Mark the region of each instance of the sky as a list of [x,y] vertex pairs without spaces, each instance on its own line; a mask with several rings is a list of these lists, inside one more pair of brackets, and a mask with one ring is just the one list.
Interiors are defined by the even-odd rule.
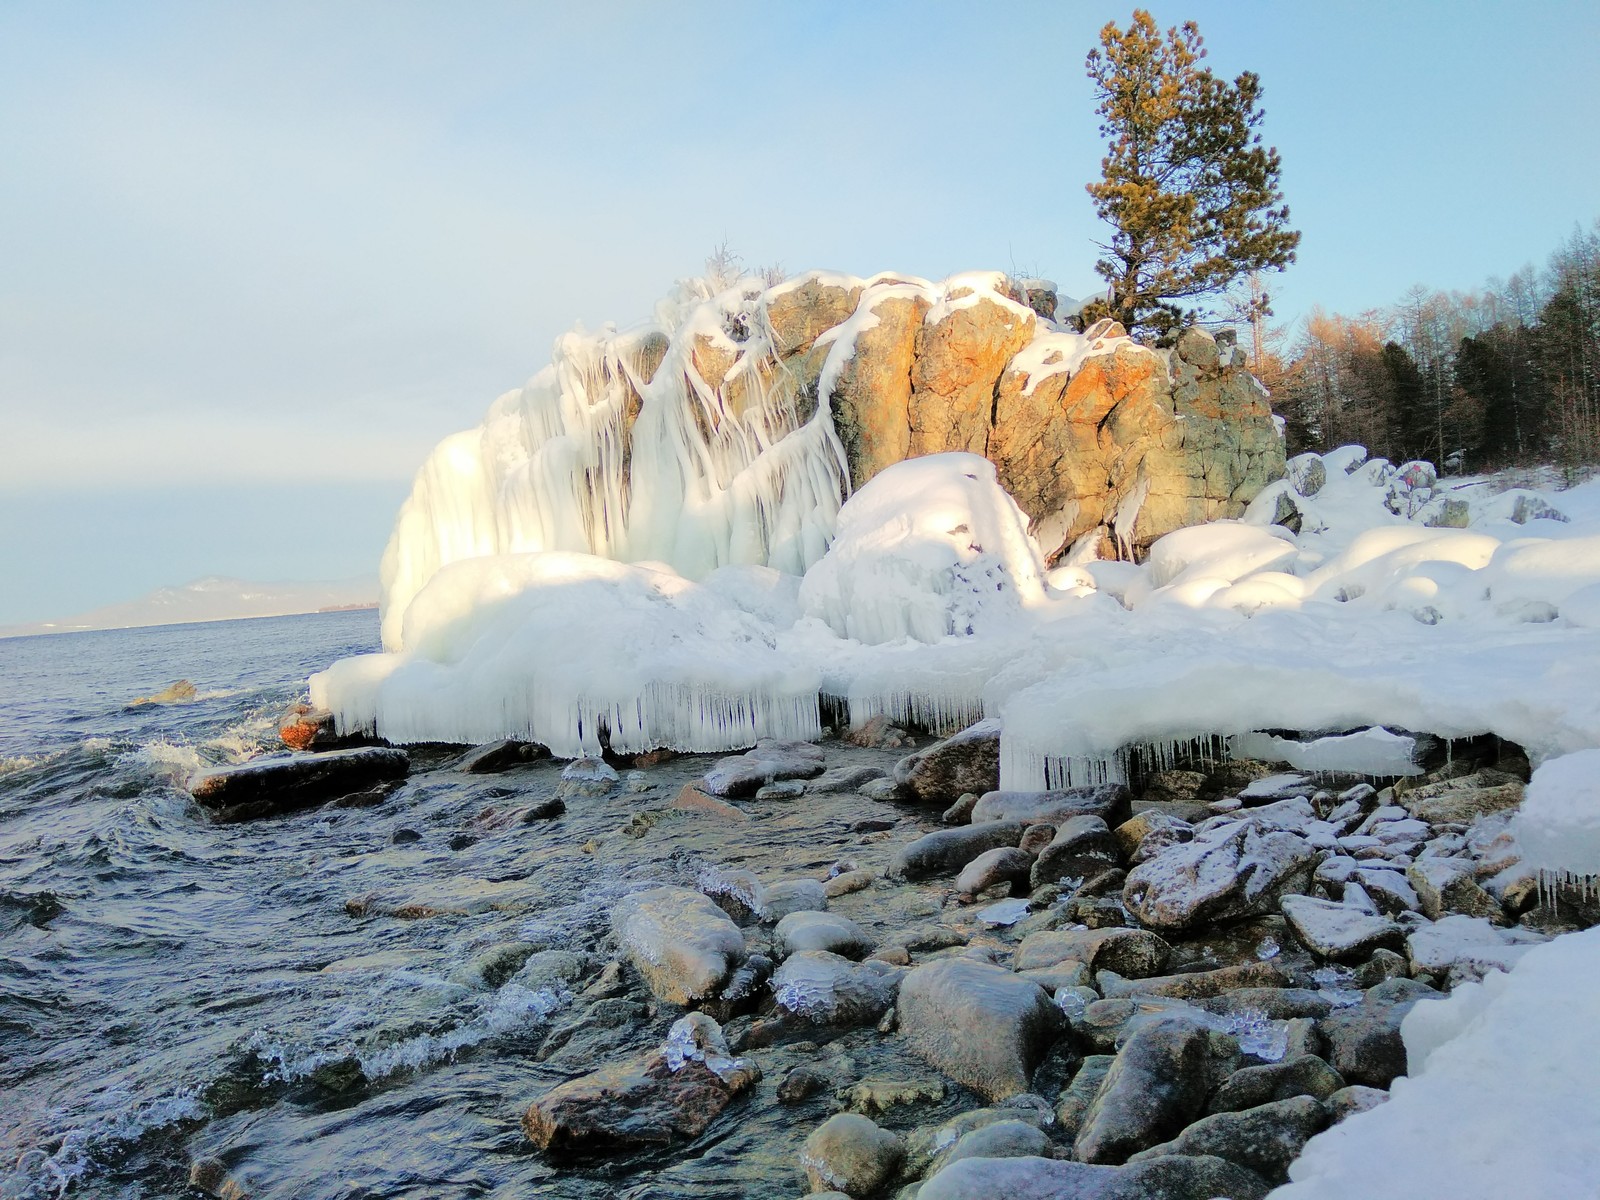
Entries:
[[[724,242],[753,266],[943,275],[979,267],[1044,274],[1078,297],[1095,291],[1096,224],[1085,190],[1104,153],[1082,60],[1107,20],[1126,25],[1132,6],[1085,3],[549,3],[106,3],[0,0],[0,626],[59,617],[211,573],[268,581],[374,575],[394,514],[427,450],[547,363],[552,340],[576,322],[632,324]],[[1561,239],[1600,216],[1600,90],[1593,77],[1600,5],[1572,4],[1188,2],[1149,5],[1160,25],[1197,20],[1216,72],[1261,75],[1266,139],[1283,154],[1282,189],[1303,239],[1297,264],[1269,281],[1279,318],[1388,305],[1414,284],[1466,290],[1545,258]]]

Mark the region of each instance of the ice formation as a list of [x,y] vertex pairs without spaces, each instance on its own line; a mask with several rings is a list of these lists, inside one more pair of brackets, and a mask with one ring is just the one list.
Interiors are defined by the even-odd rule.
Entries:
[[1591,881],[1600,875],[1600,749],[1590,748],[1547,761],[1535,770],[1521,808],[1512,821],[1512,834],[1521,847],[1525,863],[1557,880],[1572,879]]
[[[1154,543],[1144,564],[1099,561],[1085,543],[1048,571],[1020,511],[981,456],[938,454],[889,466],[851,498],[829,404],[887,301],[915,297],[930,322],[985,300],[1016,308],[993,274],[925,280],[809,275],[772,287],[752,278],[722,291],[685,283],[641,329],[564,335],[548,368],[495,403],[481,428],[446,439],[421,470],[383,558],[383,654],[342,661],[313,679],[313,696],[348,729],[372,729],[395,741],[531,738],[568,757],[663,746],[706,752],[819,735],[826,699],[859,724],[879,714],[945,731],[985,716],[1003,718],[1003,785],[1020,789],[1120,777],[1137,758],[1156,766],[1189,754],[1272,753],[1306,770],[1361,769],[1395,776],[1412,770],[1405,730],[1455,737],[1495,732],[1525,745],[1537,761],[1600,745],[1600,703],[1583,664],[1600,659],[1600,488],[1496,490],[1492,480],[1441,480],[1427,463],[1390,464],[1355,447],[1301,457],[1237,519],[1179,530]],[[853,307],[811,331],[815,388],[792,376],[769,313],[797,288],[838,287]],[[1029,381],[1077,371],[1100,344],[1043,322],[1013,363]],[[1280,730],[1311,731],[1313,740],[1271,739]]]
[[912,638],[924,644],[1006,628],[1044,600],[1043,564],[1028,531],[1026,518],[997,482],[994,465],[976,454],[945,454],[903,462],[880,474],[855,495],[840,514],[835,544],[805,576],[798,596],[805,614],[823,620],[838,636],[873,645]]
[[[1595,1104],[1592,1064],[1600,1054],[1600,927],[1528,949],[1509,973],[1493,972],[1480,982],[1461,984],[1446,999],[1418,1003],[1402,1024],[1410,1074],[1395,1081],[1389,1102],[1351,1117],[1312,1139],[1289,1171],[1291,1182],[1271,1193],[1272,1200],[1409,1200],[1417,1196],[1483,1197],[1592,1195],[1600,1172],[1600,1107]],[[1508,1120],[1508,1102],[1517,1118]]]

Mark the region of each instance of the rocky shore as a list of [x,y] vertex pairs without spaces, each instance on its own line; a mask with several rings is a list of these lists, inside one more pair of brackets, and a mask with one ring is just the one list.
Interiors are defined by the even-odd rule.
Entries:
[[[940,742],[876,722],[863,730],[810,743],[769,743],[724,759],[654,753],[626,760],[555,763],[527,745],[412,748],[413,776],[395,791],[395,752],[294,754],[193,783],[222,820],[265,816],[263,775],[279,774],[290,809],[337,777],[357,804],[404,820],[407,795],[489,774],[488,802],[459,839],[503,846],[507,888],[577,860],[618,893],[594,927],[563,945],[504,939],[476,952],[478,987],[547,988],[554,1013],[527,1053],[529,1088],[504,1100],[525,1141],[583,1196],[580,1180],[655,1180],[647,1195],[766,1196],[810,1193],[925,1200],[1049,1197],[1250,1200],[1281,1183],[1307,1139],[1349,1115],[1382,1104],[1407,1065],[1399,1024],[1408,1011],[1517,958],[1552,935],[1600,920],[1600,907],[1571,891],[1541,889],[1506,830],[1530,771],[1518,748],[1489,739],[1456,745],[1424,774],[1394,781],[1306,773],[1240,760],[1157,772],[1134,782],[1035,794],[998,791],[998,725],[988,721]],[[471,920],[436,879],[413,895],[349,897],[351,919],[388,922]],[[247,1195],[250,1187],[201,1160],[194,1181],[214,1194]]]

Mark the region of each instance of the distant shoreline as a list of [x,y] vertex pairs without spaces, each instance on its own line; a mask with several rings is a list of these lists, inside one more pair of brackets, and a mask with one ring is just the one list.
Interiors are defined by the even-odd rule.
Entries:
[[299,609],[281,612],[258,613],[118,625],[72,625],[61,623],[48,623],[0,629],[0,641],[34,637],[87,633],[116,632],[137,629],[169,628],[178,626],[229,623],[239,621],[276,619],[285,617],[323,615],[350,612],[375,611],[380,607],[377,601],[365,603],[320,607],[315,609]]

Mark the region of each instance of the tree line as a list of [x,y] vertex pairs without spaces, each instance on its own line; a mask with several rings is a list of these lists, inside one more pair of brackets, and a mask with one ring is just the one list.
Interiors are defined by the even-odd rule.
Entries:
[[1480,471],[1518,464],[1554,462],[1570,470],[1600,461],[1600,222],[1578,229],[1553,251],[1544,269],[1528,266],[1475,292],[1442,292],[1416,286],[1391,307],[1348,316],[1315,309],[1294,335],[1278,329],[1267,336],[1256,367],[1285,423],[1290,452],[1328,449],[1355,441],[1392,460],[1427,459],[1455,470]]

